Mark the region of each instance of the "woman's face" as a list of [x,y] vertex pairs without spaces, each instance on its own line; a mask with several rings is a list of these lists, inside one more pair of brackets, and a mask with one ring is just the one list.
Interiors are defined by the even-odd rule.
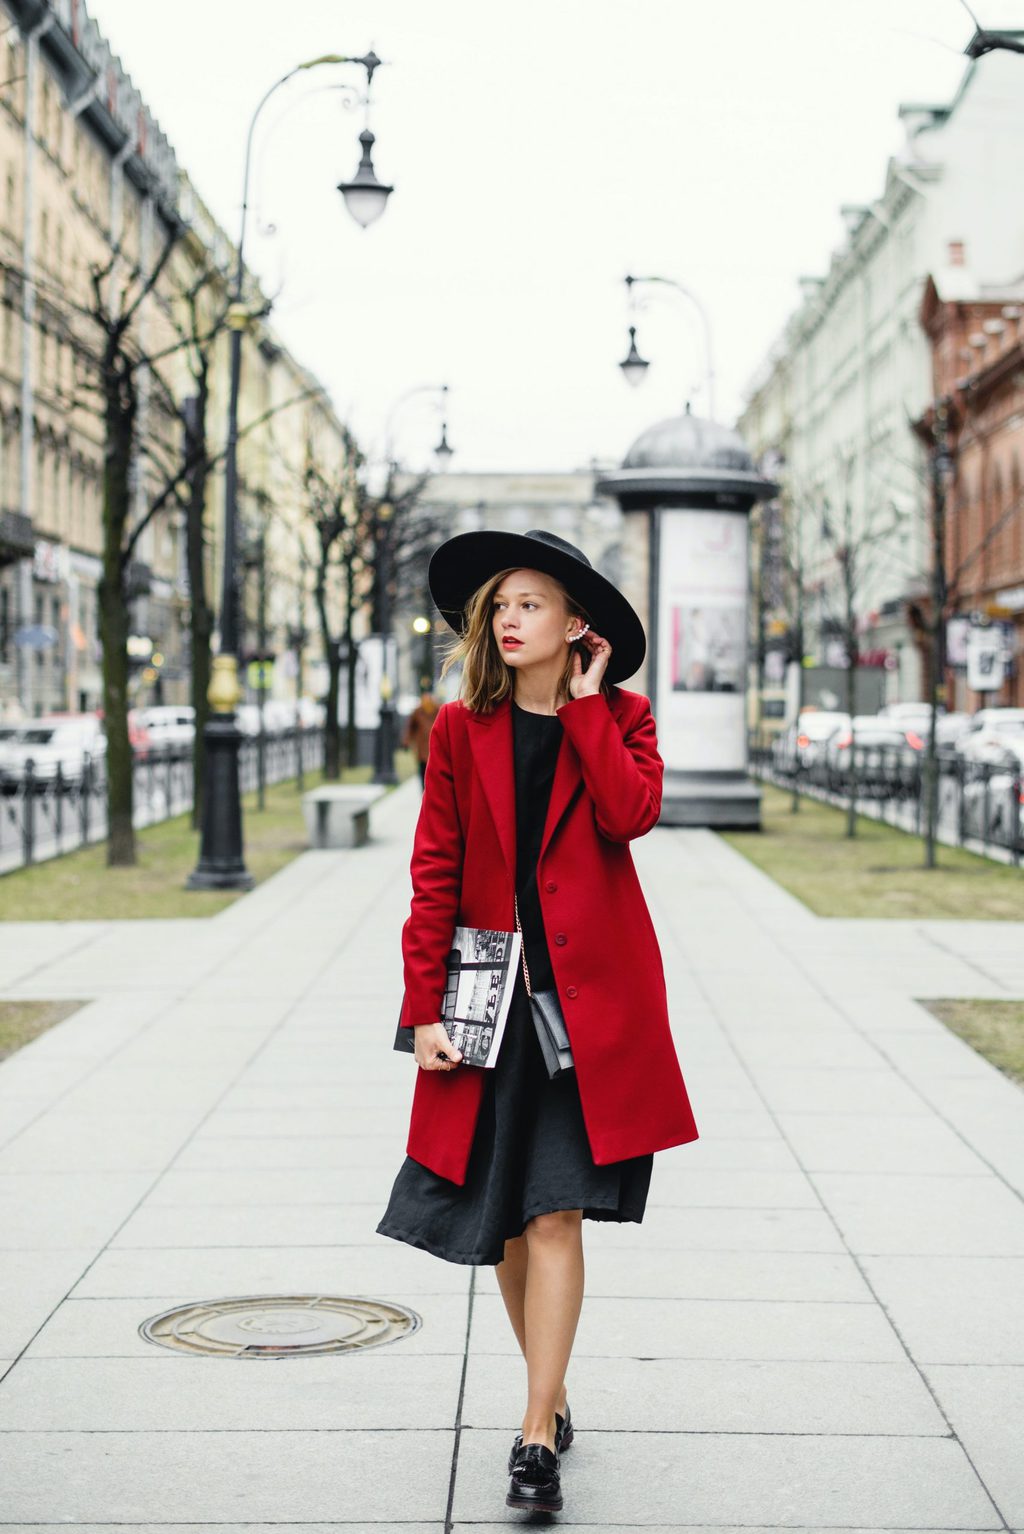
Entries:
[[499,652],[510,667],[517,670],[530,665],[565,661],[567,638],[580,628],[579,620],[568,611],[562,590],[558,583],[542,572],[531,569],[521,569],[513,572],[502,581],[492,600],[492,629]]

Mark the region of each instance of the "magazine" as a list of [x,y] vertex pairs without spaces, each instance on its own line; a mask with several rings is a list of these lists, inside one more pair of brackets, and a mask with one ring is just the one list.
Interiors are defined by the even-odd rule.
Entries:
[[[453,1044],[462,1052],[464,1064],[493,1069],[497,1061],[520,961],[521,933],[457,926],[447,958],[447,977],[440,1018]],[[394,1050],[414,1053],[416,1028],[404,1026],[399,1022],[394,1043]]]

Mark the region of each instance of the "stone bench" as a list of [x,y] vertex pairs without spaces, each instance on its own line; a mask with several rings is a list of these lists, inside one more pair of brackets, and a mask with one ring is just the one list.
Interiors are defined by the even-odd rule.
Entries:
[[362,846],[369,838],[369,814],[372,804],[388,791],[385,786],[369,784],[350,785],[326,784],[303,794],[303,810],[309,846],[320,850]]

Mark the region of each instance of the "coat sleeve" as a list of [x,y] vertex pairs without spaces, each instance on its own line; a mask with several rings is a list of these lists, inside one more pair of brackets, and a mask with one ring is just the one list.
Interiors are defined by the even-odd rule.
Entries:
[[570,700],[556,711],[579,757],[585,784],[594,802],[597,828],[610,841],[627,842],[648,832],[657,822],[660,813],[664,765],[657,747],[655,723],[648,699],[637,694],[637,706],[623,731],[612,713],[605,695],[598,694]]
[[413,890],[410,912],[401,932],[405,991],[400,1021],[403,1026],[440,1022],[447,964],[461,893],[464,839],[457,807],[452,763],[449,704],[438,711],[434,724],[410,866]]

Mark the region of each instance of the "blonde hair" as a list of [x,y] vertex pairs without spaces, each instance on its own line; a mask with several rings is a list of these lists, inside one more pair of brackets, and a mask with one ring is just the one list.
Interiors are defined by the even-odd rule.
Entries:
[[[466,706],[474,712],[490,712],[506,697],[511,697],[514,690],[512,671],[499,651],[492,627],[493,600],[503,581],[521,567],[508,567],[491,577],[476,590],[466,603],[463,633],[446,652],[441,669],[441,678],[457,661],[464,663],[460,695]],[[557,578],[548,575],[563,597],[568,613],[587,623],[590,615]],[[569,682],[573,672],[574,648],[568,644],[565,665],[558,682],[558,702],[569,699]],[[606,678],[602,683],[602,691],[609,692],[610,686]]]

